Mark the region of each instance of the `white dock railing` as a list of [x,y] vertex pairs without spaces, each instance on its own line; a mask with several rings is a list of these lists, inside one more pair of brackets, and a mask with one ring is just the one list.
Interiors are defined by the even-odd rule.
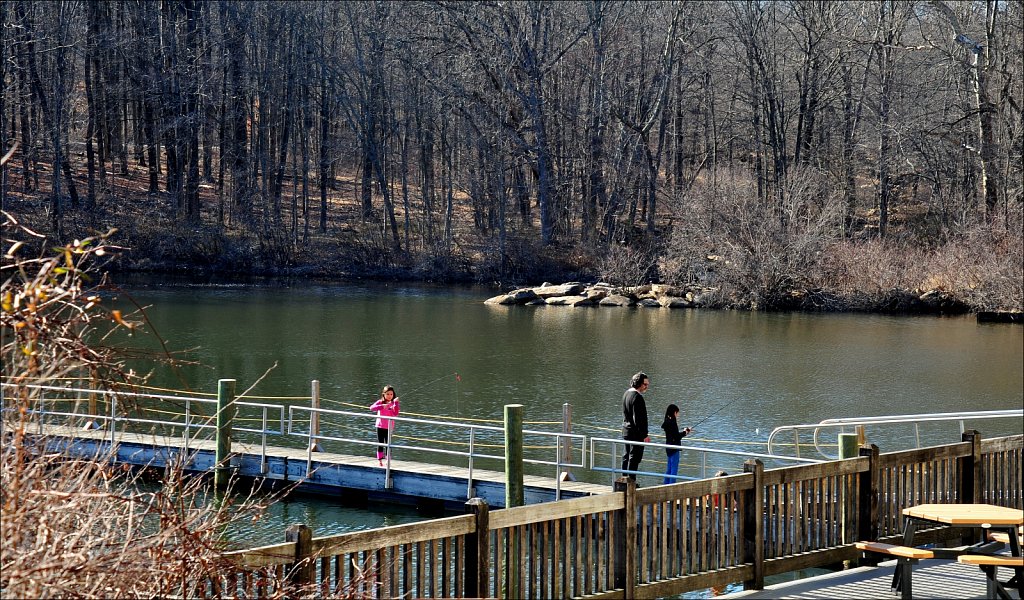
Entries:
[[[935,413],[825,419],[817,423],[782,426],[774,429],[768,437],[768,453],[773,456],[779,456],[780,447],[792,448],[797,458],[801,456],[801,446],[811,445],[822,459],[833,460],[838,458],[838,452],[830,452],[829,447],[836,447],[836,443],[826,443],[822,441],[822,434],[837,435],[844,433],[854,432],[859,428],[872,428],[876,430],[884,426],[889,427],[911,425],[913,429],[914,448],[921,448],[921,424],[952,423],[958,424],[960,434],[964,434],[966,421],[1013,419],[1019,425],[1024,417],[1024,409],[1010,409],[1006,410]],[[811,439],[809,444],[804,442],[808,435]]]

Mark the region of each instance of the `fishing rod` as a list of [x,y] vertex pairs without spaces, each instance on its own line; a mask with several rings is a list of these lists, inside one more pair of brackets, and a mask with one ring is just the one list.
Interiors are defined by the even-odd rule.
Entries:
[[737,398],[725,403],[713,412],[709,414],[699,421],[689,428],[692,430],[715,415],[720,412],[725,408],[737,402],[741,398]]

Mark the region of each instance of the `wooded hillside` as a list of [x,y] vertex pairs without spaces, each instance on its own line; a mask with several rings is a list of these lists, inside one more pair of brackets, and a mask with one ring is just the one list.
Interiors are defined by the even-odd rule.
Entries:
[[[1024,4],[1021,0],[636,2],[457,2],[444,0],[395,2],[123,1],[60,0],[0,2],[0,148],[19,147],[1,175],[2,208],[58,241],[117,225],[129,268],[409,277],[514,284],[566,277],[600,277],[625,285],[655,280],[717,289],[720,305],[813,308],[876,307],[891,290],[948,292],[975,309],[1021,308],[1024,117]],[[808,289],[819,299],[804,307]]]

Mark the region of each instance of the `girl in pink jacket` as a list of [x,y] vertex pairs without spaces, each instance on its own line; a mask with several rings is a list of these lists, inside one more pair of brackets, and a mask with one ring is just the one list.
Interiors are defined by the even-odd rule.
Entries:
[[376,424],[378,442],[377,455],[379,465],[383,466],[382,460],[387,452],[387,446],[390,432],[394,427],[395,423],[391,418],[385,418],[398,416],[400,408],[400,403],[393,387],[389,385],[384,385],[381,396],[375,403],[370,406],[370,410],[379,414]]

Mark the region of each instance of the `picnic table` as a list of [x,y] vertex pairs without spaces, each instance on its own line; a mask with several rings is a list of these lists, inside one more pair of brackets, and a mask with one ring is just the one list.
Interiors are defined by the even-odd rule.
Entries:
[[[988,542],[983,532],[980,543],[963,547],[946,549],[938,548],[932,549],[936,558],[955,558],[964,563],[979,565],[986,576],[990,596],[1008,597],[1003,586],[1020,586],[1022,553],[1019,531],[1024,522],[1024,510],[993,505],[992,504],[924,504],[904,509],[905,523],[903,545],[909,548],[915,548],[914,537],[919,528],[945,525],[958,527],[975,528],[987,531],[1005,532],[1010,550],[1010,557],[995,556],[993,550],[1002,546],[1001,542]],[[1016,574],[1005,585],[997,580],[997,566],[1012,566]],[[893,580],[893,589],[899,589],[903,580],[903,569],[911,566],[900,560],[896,567]]]

